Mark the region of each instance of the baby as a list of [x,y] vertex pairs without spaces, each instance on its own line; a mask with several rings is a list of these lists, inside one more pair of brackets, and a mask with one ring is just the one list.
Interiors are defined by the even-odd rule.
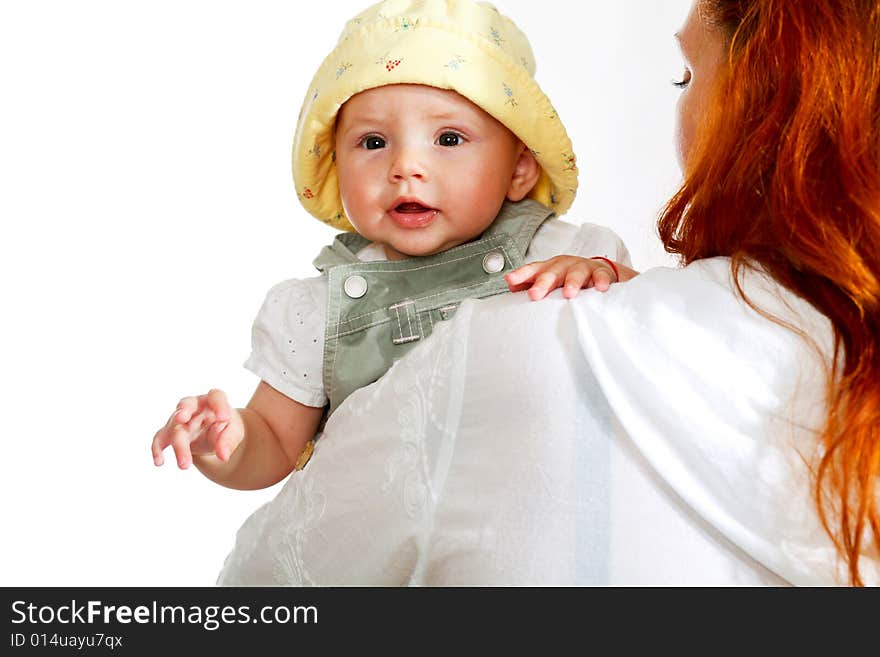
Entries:
[[436,0],[402,3],[391,0],[370,7],[351,21],[313,79],[301,111],[294,143],[293,172],[300,201],[313,216],[345,231],[313,261],[321,275],[309,279],[284,281],[270,290],[253,326],[252,354],[244,365],[261,379],[247,407],[233,410],[221,390],[183,399],[152,441],[153,462],[161,466],[165,447],[172,446],[180,469],[194,465],[213,481],[232,488],[253,489],[271,486],[307,462],[323,420],[352,392],[377,380],[394,362],[431,334],[434,325],[451,317],[460,301],[528,288],[533,300],[564,284],[565,297],[591,285],[605,291],[611,283],[632,277],[627,251],[613,231],[591,224],[576,226],[554,218],[570,207],[578,184],[571,142],[551,103],[534,81],[534,59],[527,39],[512,22],[487,3]]

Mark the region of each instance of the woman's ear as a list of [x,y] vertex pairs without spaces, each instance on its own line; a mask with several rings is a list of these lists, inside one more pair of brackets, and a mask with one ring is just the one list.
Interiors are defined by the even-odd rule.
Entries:
[[521,141],[518,145],[519,153],[507,194],[507,199],[514,202],[520,201],[528,195],[540,177],[541,169],[530,149],[529,150]]

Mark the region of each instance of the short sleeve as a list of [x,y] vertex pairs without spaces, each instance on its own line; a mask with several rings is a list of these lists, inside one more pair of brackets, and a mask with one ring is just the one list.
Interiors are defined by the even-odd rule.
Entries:
[[243,366],[272,387],[288,397],[307,406],[322,407],[328,402],[323,385],[323,359],[326,281],[321,277],[306,279],[293,279],[280,283],[269,290],[252,326],[252,352]]
[[593,223],[586,223],[578,225],[558,219],[549,219],[538,229],[526,254],[526,262],[542,261],[560,255],[574,255],[584,257],[603,256],[629,267],[632,266],[630,256],[621,238],[612,229]]

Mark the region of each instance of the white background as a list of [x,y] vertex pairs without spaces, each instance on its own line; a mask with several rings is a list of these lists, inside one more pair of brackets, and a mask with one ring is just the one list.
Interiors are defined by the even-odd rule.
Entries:
[[[164,468],[152,465],[150,439],[182,396],[223,387],[235,405],[244,405],[258,381],[241,366],[250,349],[250,326],[268,288],[282,279],[312,275],[311,259],[334,233],[301,210],[292,187],[289,158],[296,116],[310,79],[348,19],[366,6],[365,0],[306,3],[287,1],[78,1],[0,0],[0,251],[2,403],[2,549],[0,585],[212,585],[243,519],[279,489],[245,492],[223,489],[193,470],[179,472],[169,450]],[[673,36],[686,16],[689,0],[623,0],[575,3],[570,0],[497,0],[497,6],[528,33],[538,62],[537,78],[570,130],[581,172],[580,193],[567,219],[610,224],[626,241],[637,269],[673,263],[660,247],[654,226],[656,214],[679,180],[674,152],[674,108],[682,65]]]

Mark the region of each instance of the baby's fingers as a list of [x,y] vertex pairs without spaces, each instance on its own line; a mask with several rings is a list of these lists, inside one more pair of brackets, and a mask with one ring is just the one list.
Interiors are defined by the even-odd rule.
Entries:
[[229,441],[224,440],[224,430],[229,426],[229,421],[217,421],[212,424],[208,430],[207,437],[214,449],[214,453],[221,461],[226,462],[228,461],[232,451],[231,447],[228,443]]
[[192,463],[192,456],[190,448],[190,433],[184,425],[176,424],[170,429],[171,439],[171,444],[176,456],[179,469],[187,469]]
[[205,397],[205,404],[212,412],[215,419],[219,422],[228,422],[231,416],[231,408],[228,402],[226,395],[222,390],[216,389],[212,389]]
[[611,270],[605,267],[599,267],[593,271],[592,278],[593,286],[598,290],[604,292],[608,290],[613,282],[615,282],[616,278]]
[[178,425],[181,421],[182,410],[179,403],[178,407],[167,420],[166,424],[155,433],[151,445],[151,450],[155,466],[160,466],[164,464],[164,449],[168,447],[172,442],[172,436],[174,427]]
[[164,458],[163,451],[170,443],[170,434],[169,425],[166,425],[157,431],[151,444],[151,450],[155,466],[160,466],[164,464]]
[[550,271],[545,271],[538,275],[528,292],[530,298],[534,301],[542,299],[551,291],[559,287],[560,278],[556,272]]
[[169,424],[180,423],[185,424],[191,420],[193,416],[199,410],[200,402],[200,397],[190,396],[181,399],[178,403],[176,411],[169,420]]
[[589,277],[589,271],[583,268],[572,268],[566,273],[563,291],[564,298],[574,298],[584,286]]
[[529,264],[519,267],[504,275],[504,279],[509,287],[519,286],[535,277],[541,270],[543,266],[544,262],[530,262]]

